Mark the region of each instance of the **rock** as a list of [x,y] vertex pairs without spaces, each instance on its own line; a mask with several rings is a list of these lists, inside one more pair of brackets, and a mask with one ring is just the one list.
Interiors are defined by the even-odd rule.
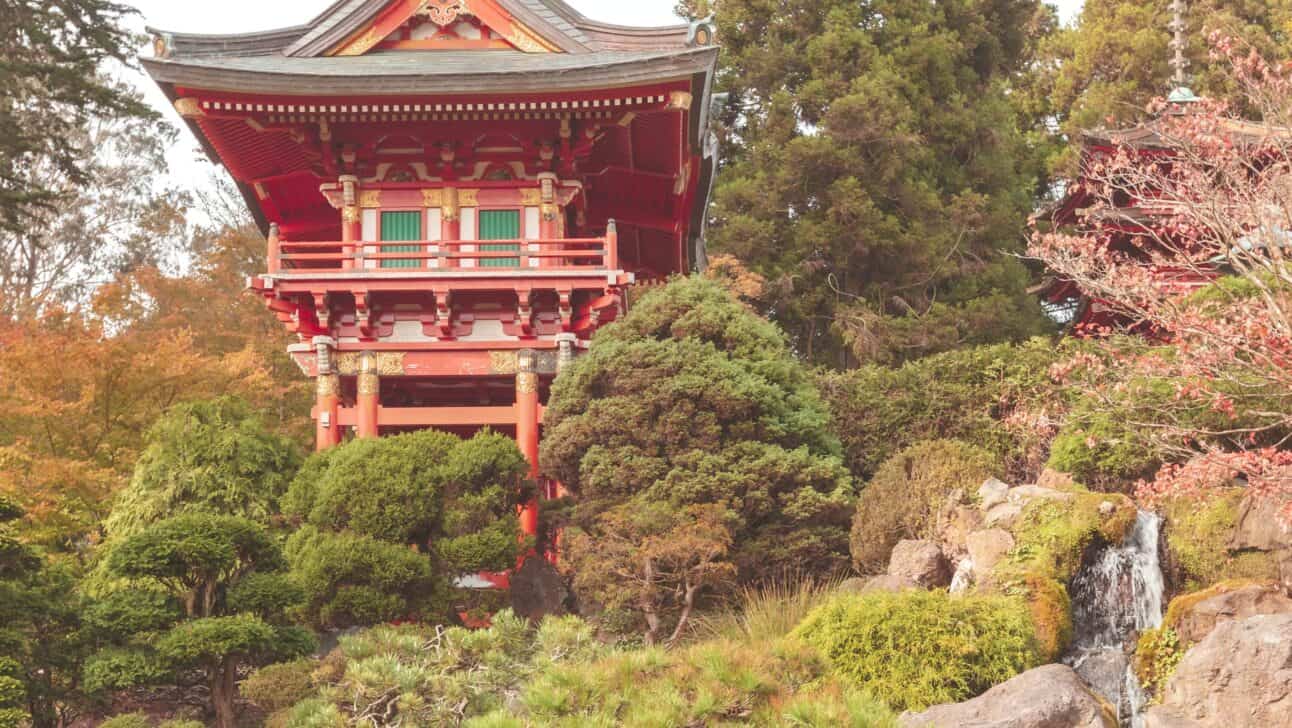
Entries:
[[967,538],[967,550],[977,573],[985,575],[990,573],[995,567],[1015,546],[1015,540],[1009,532],[1000,528],[972,532]]
[[854,577],[842,581],[837,588],[837,592],[848,594],[858,594],[865,593],[865,588],[870,580],[858,577]]
[[1281,584],[1269,583],[1254,583],[1227,590],[1223,585],[1203,593],[1218,592],[1182,609],[1182,614],[1174,619],[1172,626],[1184,645],[1202,642],[1220,623],[1262,615],[1292,613],[1292,600],[1285,595]]
[[1241,501],[1237,522],[1229,547],[1233,551],[1252,550],[1270,552],[1292,549],[1292,530],[1281,516],[1281,512],[1288,503],[1288,497],[1260,497],[1250,494]]
[[1007,501],[1010,488],[1007,484],[997,479],[993,478],[986,481],[978,490],[978,496],[980,500],[980,507],[984,512],[991,509],[994,506]]
[[857,593],[864,594],[878,592],[899,592],[911,589],[920,589],[921,585],[910,579],[902,576],[888,575],[880,575],[866,581]]
[[1025,485],[1013,488],[1009,491],[1008,502],[1024,506],[1035,500],[1071,501],[1075,498],[1075,494],[1033,485],[1029,486]]
[[975,507],[956,504],[942,513],[938,535],[938,540],[945,556],[951,560],[958,560],[967,554],[966,542],[968,534],[983,527],[983,514]]
[[1117,507],[1115,504],[1110,501],[1102,501],[1098,508],[1098,512],[1101,517],[1106,518],[1110,517],[1116,513]]
[[1131,660],[1120,647],[1092,650],[1081,653],[1072,664],[1074,670],[1084,682],[1098,695],[1110,704],[1115,706],[1119,704],[1125,686],[1127,669]]
[[987,527],[1007,529],[1011,528],[1022,512],[1023,506],[1019,504],[1011,503],[1004,503],[994,507],[985,514],[984,523]]
[[1292,549],[1287,549],[1280,553],[1279,558],[1279,563],[1282,585],[1285,592],[1292,597]]
[[1078,484],[1070,474],[1065,473],[1049,468],[1045,468],[1037,480],[1035,486],[1052,490],[1069,491],[1078,487]]
[[1219,623],[1203,641],[1188,651],[1167,684],[1160,705],[1150,709],[1146,716],[1146,728],[1177,728],[1184,726],[1203,728],[1292,728],[1292,614],[1258,616]]
[[930,541],[916,540],[902,540],[893,550],[888,571],[889,575],[906,579],[926,588],[932,588],[949,586],[951,575],[948,564],[937,544]]
[[904,713],[898,723],[904,728],[1117,728],[1117,722],[1112,710],[1091,692],[1072,669],[1063,665],[1051,664],[1026,672],[992,689],[978,697],[962,703],[935,706],[919,714]]

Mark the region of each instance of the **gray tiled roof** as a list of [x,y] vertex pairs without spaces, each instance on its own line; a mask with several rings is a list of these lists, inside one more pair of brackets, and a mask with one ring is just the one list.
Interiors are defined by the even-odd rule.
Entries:
[[670,51],[602,51],[573,54],[530,54],[512,51],[443,51],[434,53],[374,52],[355,57],[294,57],[275,55],[143,59],[148,72],[159,82],[205,88],[234,88],[251,93],[281,93],[303,95],[469,93],[473,92],[571,90],[653,82],[712,72],[718,50],[711,47]]

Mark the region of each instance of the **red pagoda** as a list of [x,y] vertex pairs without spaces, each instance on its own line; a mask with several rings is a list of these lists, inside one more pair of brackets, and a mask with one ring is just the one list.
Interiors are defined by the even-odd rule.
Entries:
[[[339,0],[306,25],[229,37],[155,32],[155,56],[143,62],[212,158],[228,170],[268,239],[268,270],[248,284],[299,340],[288,350],[305,374],[317,380],[317,448],[429,426],[465,434],[486,427],[514,434],[536,477],[543,408],[553,377],[583,349],[596,329],[624,312],[627,289],[693,270],[702,259],[705,212],[715,165],[716,142],[707,127],[718,50],[709,20],[665,28],[629,28],[592,21],[559,0]],[[522,530],[537,533],[537,503],[522,512]]]

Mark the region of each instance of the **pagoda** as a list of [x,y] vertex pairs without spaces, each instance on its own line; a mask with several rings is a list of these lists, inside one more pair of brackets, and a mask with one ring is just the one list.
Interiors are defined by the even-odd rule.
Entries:
[[[316,439],[320,451],[343,441],[433,427],[466,435],[485,427],[514,434],[541,492],[554,496],[559,485],[538,481],[537,453],[546,399],[555,376],[588,346],[594,331],[624,313],[629,289],[691,271],[702,262],[705,213],[715,168],[717,143],[708,126],[718,50],[711,20],[663,28],[622,27],[590,20],[560,0],[339,0],[307,24],[272,31],[220,36],[151,31],[155,56],[142,61],[209,155],[228,170],[268,241],[268,269],[248,285],[298,338],[288,352],[317,386]],[[537,534],[536,500],[520,514],[525,534]]]

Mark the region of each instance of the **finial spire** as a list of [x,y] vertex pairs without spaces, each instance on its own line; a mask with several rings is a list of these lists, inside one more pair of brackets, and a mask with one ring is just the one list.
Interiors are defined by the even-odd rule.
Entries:
[[1171,64],[1174,71],[1173,84],[1177,89],[1186,87],[1189,81],[1187,71],[1190,64],[1186,56],[1187,44],[1186,34],[1187,28],[1185,18],[1187,7],[1185,0],[1173,0],[1172,5],[1173,16],[1169,27],[1173,34],[1173,38],[1170,45],[1174,52]]

